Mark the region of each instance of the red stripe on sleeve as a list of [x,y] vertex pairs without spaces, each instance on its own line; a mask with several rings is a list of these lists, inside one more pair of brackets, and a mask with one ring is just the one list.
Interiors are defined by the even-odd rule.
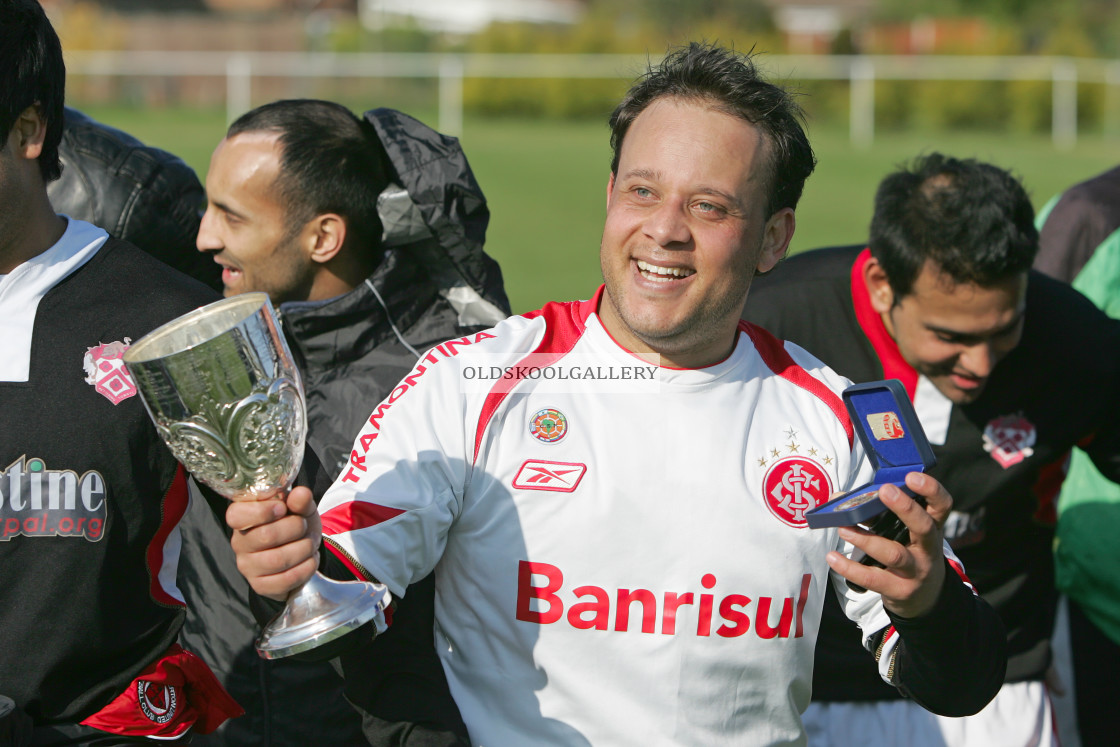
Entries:
[[148,546],[146,556],[150,579],[150,596],[158,603],[182,608],[183,603],[168,593],[160,583],[159,576],[164,564],[167,540],[173,530],[179,523],[185,514],[189,503],[189,491],[185,469],[180,463],[162,501],[162,520],[160,525]]
[[322,530],[325,535],[335,535],[371,527],[389,520],[403,513],[403,509],[392,508],[360,500],[352,500],[333,508],[321,514]]
[[965,585],[972,591],[974,595],[978,594],[973,584],[961,564],[951,558],[946,558],[950,565],[960,578]]
[[870,249],[865,249],[858,256],[852,267],[851,274],[851,291],[854,309],[857,320],[873,348],[882,365],[884,379],[897,379],[902,382],[911,400],[914,399],[918,378],[917,371],[904,360],[894,340],[890,335],[878,313],[872,308],[869,295],[863,275],[864,268],[871,257]]
[[854,430],[847,411],[840,397],[827,386],[796,364],[785,348],[783,342],[764,329],[745,321],[740,321],[739,328],[749,336],[762,359],[773,372],[820,399],[838,419],[844,429],[850,449],[854,444]]
[[1052,462],[1044,466],[1039,471],[1037,480],[1031,488],[1038,502],[1037,508],[1033,517],[1035,521],[1046,526],[1052,526],[1056,525],[1058,518],[1057,504],[1062,485],[1067,475],[1068,465],[1071,452],[1067,450]]

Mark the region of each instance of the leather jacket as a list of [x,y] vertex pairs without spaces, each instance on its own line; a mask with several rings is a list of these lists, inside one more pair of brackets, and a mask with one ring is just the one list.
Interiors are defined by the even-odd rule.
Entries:
[[145,145],[133,136],[98,122],[69,106],[65,110],[63,134],[59,149],[63,170],[60,178],[48,184],[48,194],[55,211],[102,227],[112,235],[131,243],[175,268],[218,290],[222,288],[220,268],[211,259],[197,251],[195,243],[205,198],[204,189],[194,171],[179,158],[163,150]]

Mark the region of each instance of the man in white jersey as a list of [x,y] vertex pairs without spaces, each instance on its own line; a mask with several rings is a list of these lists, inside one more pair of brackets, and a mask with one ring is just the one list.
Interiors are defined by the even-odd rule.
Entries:
[[[815,161],[789,94],[759,78],[749,57],[694,43],[671,54],[633,87],[611,118],[613,155],[601,256],[605,284],[587,301],[552,305],[432,349],[373,412],[355,441],[349,463],[314,512],[310,492],[297,489],[283,502],[233,504],[227,514],[240,567],[257,593],[279,601],[318,566],[331,576],[379,579],[396,595],[434,569],[437,579],[435,644],[474,744],[804,744],[799,714],[809,703],[813,649],[824,597],[830,586],[855,621],[884,678],[931,709],[958,716],[981,709],[998,689],[1005,662],[1003,626],[944,554],[940,525],[952,501],[936,480],[914,473],[906,483],[929,502],[928,511],[895,488],[884,490],[884,501],[911,529],[906,545],[850,529],[808,530],[804,513],[833,493],[868,482],[870,472],[838,394],[847,382],[807,354],[738,319],[753,274],[774,267],[794,234],[794,208]],[[886,565],[875,569],[848,558],[858,547]],[[360,646],[369,633],[357,631],[340,645]],[[844,579],[869,589],[857,594]]]

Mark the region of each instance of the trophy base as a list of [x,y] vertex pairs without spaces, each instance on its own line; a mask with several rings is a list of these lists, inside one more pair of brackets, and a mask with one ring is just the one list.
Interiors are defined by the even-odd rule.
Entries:
[[[256,641],[256,649],[261,657],[267,659],[281,658],[309,650],[342,636],[383,615],[383,610],[391,599],[386,585],[354,581],[335,581],[317,572],[310,580],[290,596],[283,611],[269,622]],[[384,623],[380,622],[378,633],[384,630]]]

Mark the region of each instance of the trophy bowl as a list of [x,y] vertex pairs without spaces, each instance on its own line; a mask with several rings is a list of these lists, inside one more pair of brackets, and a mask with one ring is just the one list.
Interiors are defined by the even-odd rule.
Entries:
[[[197,480],[229,500],[261,500],[279,496],[290,489],[302,463],[307,427],[305,400],[299,375],[266,293],[248,293],[217,301],[174,319],[132,344],[123,357],[158,432],[172,453]],[[292,592],[283,611],[266,626],[255,645],[263,658],[279,658],[314,648],[374,620],[379,632],[385,629],[382,612],[390,597],[384,585],[358,581],[334,581],[317,572],[306,584]]]

